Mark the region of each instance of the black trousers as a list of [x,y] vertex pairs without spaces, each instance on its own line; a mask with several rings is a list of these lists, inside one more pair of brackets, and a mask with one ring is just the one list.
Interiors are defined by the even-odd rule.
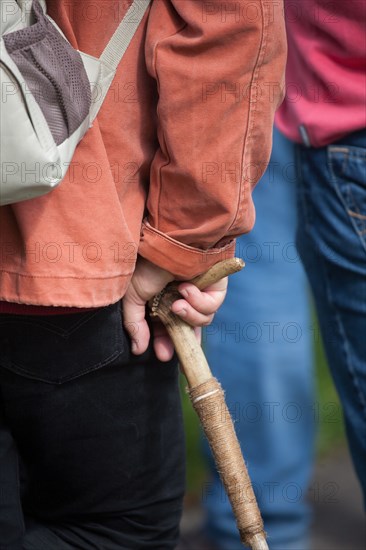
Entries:
[[30,316],[0,315],[0,550],[54,550],[79,549],[128,550],[148,548],[173,549],[177,543],[184,488],[184,446],[177,366],[175,362],[160,363],[150,350],[139,358],[130,357],[128,338],[122,328],[120,303],[90,312],[56,316]]

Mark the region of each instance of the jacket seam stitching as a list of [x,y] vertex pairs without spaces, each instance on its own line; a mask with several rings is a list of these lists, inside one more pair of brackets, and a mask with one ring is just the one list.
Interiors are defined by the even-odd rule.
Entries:
[[84,369],[76,374],[59,377],[55,380],[51,380],[40,375],[34,374],[26,368],[23,367],[21,363],[19,363],[12,361],[10,366],[3,365],[3,369],[4,368],[9,371],[20,375],[25,377],[29,379],[40,381],[48,384],[55,385],[61,385],[65,383],[70,382],[82,376],[100,369],[107,366],[121,355],[122,355],[123,351],[119,351],[117,350],[105,359],[94,364],[91,367]]
[[[164,129],[162,125],[160,127],[163,139],[165,152],[168,158],[167,162],[163,165],[159,167],[159,185],[157,199],[158,208],[157,209],[157,216],[156,223],[157,227],[159,226],[160,212],[160,201],[162,190],[162,171],[165,167],[170,165],[171,161],[171,157],[168,149],[167,142]],[[157,108],[158,122],[159,120],[159,109],[160,97],[159,93],[160,87],[160,81],[158,72],[157,63],[158,49],[164,39],[170,38],[181,33],[183,29],[187,28],[187,23],[183,23],[181,27],[172,34],[167,37],[156,42],[154,47],[153,64],[155,74],[158,87],[158,92],[159,98]],[[161,149],[160,142],[158,147]]]
[[193,253],[198,255],[203,254],[207,255],[208,254],[214,255],[222,252],[223,250],[228,249],[233,246],[233,242],[228,243],[226,246],[220,248],[210,249],[197,249],[195,248],[180,242],[173,239],[168,236],[156,231],[155,232],[153,228],[149,228],[145,226],[145,231],[148,232],[155,237],[161,238],[168,243],[174,246],[181,248],[189,253]]
[[244,177],[245,164],[248,153],[247,149],[250,141],[256,112],[256,103],[258,95],[258,87],[253,85],[259,80],[259,74],[262,66],[262,62],[266,51],[267,44],[268,14],[265,13],[265,8],[263,0],[260,1],[262,17],[262,30],[259,48],[256,62],[253,71],[252,79],[250,85],[251,90],[249,104],[247,123],[247,131],[243,142],[242,155],[242,169],[240,181],[240,186],[237,210],[233,221],[229,227],[228,232],[233,229],[244,207],[243,203],[245,198],[245,193],[246,187]]
[[130,276],[134,272],[132,271],[126,274],[112,275],[97,277],[81,277],[69,275],[60,276],[50,275],[36,275],[26,274],[20,273],[16,271],[6,270],[0,270],[0,276],[2,273],[7,274],[14,275],[31,279],[55,279],[59,280],[65,279],[88,280],[103,280],[121,278],[126,278]]

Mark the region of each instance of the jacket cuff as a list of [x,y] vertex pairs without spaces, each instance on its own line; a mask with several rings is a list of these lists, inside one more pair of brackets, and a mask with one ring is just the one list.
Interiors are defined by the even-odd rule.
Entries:
[[222,247],[204,250],[187,245],[174,239],[152,227],[146,220],[142,225],[140,244],[138,252],[141,256],[162,268],[170,272],[179,280],[189,280],[205,272],[213,265],[222,260],[234,257],[235,251],[235,240],[230,241],[229,243]]

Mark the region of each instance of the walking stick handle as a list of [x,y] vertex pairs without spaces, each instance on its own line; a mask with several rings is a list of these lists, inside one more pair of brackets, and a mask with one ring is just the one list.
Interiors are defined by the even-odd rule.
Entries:
[[202,290],[215,283],[225,277],[233,274],[241,270],[245,265],[243,260],[235,257],[230,259],[224,260],[219,262],[213,266],[206,272],[194,278],[191,282],[201,290]]
[[[178,283],[170,283],[164,290],[151,301],[150,305],[153,316],[158,316],[165,326],[173,342],[180,361],[181,368],[188,382],[190,399],[199,417],[213,453],[217,467],[231,503],[237,523],[242,542],[255,550],[268,550],[261,516],[229,411],[225,402],[224,393],[218,381],[213,377],[202,349],[196,339],[193,328],[170,311],[173,302],[181,297],[177,289]],[[237,257],[217,263],[205,273],[191,280],[198,288],[203,289],[213,284],[222,278],[238,271],[244,266],[244,262]]]

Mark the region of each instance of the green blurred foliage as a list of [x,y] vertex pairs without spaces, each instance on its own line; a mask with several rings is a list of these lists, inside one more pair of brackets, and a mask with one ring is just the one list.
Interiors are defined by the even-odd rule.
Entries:
[[342,410],[329,370],[322,343],[320,337],[315,343],[314,349],[315,361],[315,372],[317,388],[317,396],[320,412],[319,417],[317,439],[317,448],[318,454],[324,455],[331,451],[333,447],[344,442],[345,436],[344,424]]
[[186,391],[186,382],[183,376],[181,378],[182,401],[186,436],[187,492],[190,497],[200,499],[200,488],[202,487],[206,477],[206,472],[205,459],[202,452],[201,428],[196,414],[191,404]]

